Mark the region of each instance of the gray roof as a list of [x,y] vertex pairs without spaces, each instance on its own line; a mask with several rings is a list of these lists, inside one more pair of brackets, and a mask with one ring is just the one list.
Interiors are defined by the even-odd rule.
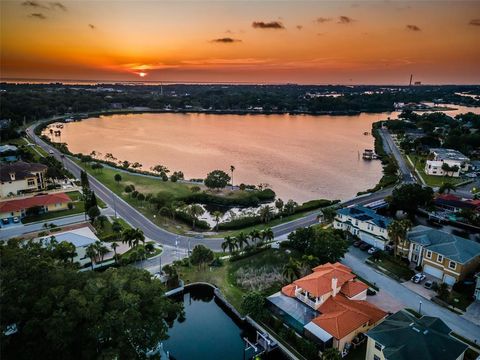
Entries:
[[390,223],[391,219],[378,214],[373,210],[369,208],[361,206],[354,206],[350,207],[344,208],[337,210],[337,213],[340,214],[352,217],[360,221],[370,221],[379,227],[386,229]]
[[439,318],[424,316],[419,319],[405,311],[399,311],[386,319],[379,325],[367,332],[367,336],[379,343],[383,346],[383,353],[386,359],[391,360],[408,360],[412,359],[433,360],[453,360],[458,358],[461,354],[465,352],[468,346],[450,336],[451,329]]
[[25,179],[33,176],[33,173],[45,171],[47,170],[47,166],[42,164],[36,163],[27,163],[22,161],[18,161],[10,164],[2,165],[0,173],[0,180],[5,182],[7,181],[11,181],[10,174],[13,173],[15,174],[15,181]]
[[431,148],[430,151],[435,153],[436,155],[436,160],[441,160],[439,161],[448,160],[465,161],[469,161],[469,158],[460,152],[456,150],[452,149],[440,148]]
[[419,225],[410,230],[407,237],[409,241],[420,244],[429,250],[438,253],[451,260],[462,264],[466,263],[480,255],[480,244],[476,242],[442,231],[421,225]]

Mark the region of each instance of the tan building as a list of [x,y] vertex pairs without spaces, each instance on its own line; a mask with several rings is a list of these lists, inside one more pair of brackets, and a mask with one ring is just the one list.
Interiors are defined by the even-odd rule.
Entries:
[[450,336],[451,330],[441,319],[433,317],[425,316],[418,318],[407,312],[402,310],[390,316],[377,326],[367,332],[368,341],[367,342],[366,360],[398,360],[423,359],[462,360],[469,346]]
[[28,163],[19,161],[10,164],[2,165],[0,173],[0,197],[3,198],[25,193],[44,190],[46,186],[46,178],[47,166],[42,164],[34,163]]
[[442,231],[423,226],[416,226],[409,232],[407,237],[409,242],[408,255],[408,259],[417,265],[421,265],[424,273],[429,274],[450,285],[454,284],[458,281],[463,279],[470,273],[474,272],[480,264],[480,244]]

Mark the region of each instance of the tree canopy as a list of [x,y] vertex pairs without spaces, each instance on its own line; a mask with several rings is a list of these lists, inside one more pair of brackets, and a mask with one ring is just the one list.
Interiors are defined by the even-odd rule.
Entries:
[[391,198],[389,198],[389,203],[390,207],[394,210],[402,210],[406,212],[411,216],[413,216],[416,210],[420,207],[427,207],[431,205],[433,201],[433,192],[432,188],[428,187],[423,187],[418,184],[405,184],[393,190]]
[[211,189],[222,189],[226,187],[228,183],[231,179],[229,175],[225,172],[221,170],[214,170],[208,174],[204,182],[207,187]]

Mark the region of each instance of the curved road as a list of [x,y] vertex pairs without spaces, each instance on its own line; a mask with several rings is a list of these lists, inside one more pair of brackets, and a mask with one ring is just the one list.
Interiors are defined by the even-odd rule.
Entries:
[[[216,251],[221,250],[221,244],[224,238],[198,238],[179,235],[166,231],[155,224],[137,210],[122,199],[93,177],[88,174],[90,186],[97,196],[111,208],[116,210],[118,216],[124,219],[134,227],[141,229],[147,238],[151,239],[161,244],[176,247],[183,249],[190,249],[198,244],[202,244]],[[41,122],[37,122],[26,129],[28,136],[39,146],[47,152],[53,152],[53,156],[59,161],[63,162],[65,168],[72,173],[75,177],[80,178],[80,173],[83,169],[78,165],[67,157],[61,158],[62,153],[52,146],[48,144],[38,137],[34,132],[35,127]],[[316,218],[319,212],[314,212],[301,218],[282,224],[272,227],[272,229],[276,237],[287,234],[298,228],[312,225],[316,222]],[[343,205],[364,204],[380,200],[391,193],[391,189],[384,189],[384,190],[371,194],[342,202]]]

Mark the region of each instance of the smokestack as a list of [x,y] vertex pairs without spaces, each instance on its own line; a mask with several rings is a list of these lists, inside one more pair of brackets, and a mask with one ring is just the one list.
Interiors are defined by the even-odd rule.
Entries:
[[336,277],[333,277],[332,280],[332,296],[335,297],[337,293],[337,285],[338,281]]

